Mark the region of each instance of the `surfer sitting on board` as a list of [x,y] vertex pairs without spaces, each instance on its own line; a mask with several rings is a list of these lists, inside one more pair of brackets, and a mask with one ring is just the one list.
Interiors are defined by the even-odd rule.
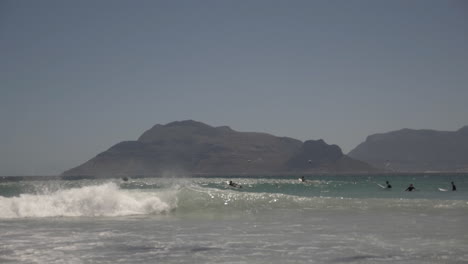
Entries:
[[413,185],[414,184],[410,184],[409,187],[404,191],[410,191],[410,192],[416,189]]
[[452,191],[456,191],[456,187],[453,181],[451,183],[452,187]]
[[228,185],[234,187],[238,188],[242,188],[242,186],[238,184],[237,184],[230,180],[228,183]]
[[390,181],[386,181],[386,188],[388,189],[392,188],[392,187],[389,182]]

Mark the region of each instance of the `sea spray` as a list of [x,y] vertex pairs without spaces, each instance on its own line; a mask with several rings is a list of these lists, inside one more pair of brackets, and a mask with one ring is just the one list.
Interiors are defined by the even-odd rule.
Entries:
[[18,197],[0,197],[0,218],[37,217],[72,216],[116,216],[146,214],[157,214],[167,212],[174,208],[176,204],[176,194],[169,192],[158,193],[150,192],[134,192],[120,189],[116,183],[110,182],[95,186],[88,186],[63,190],[45,194],[22,194]]
[[201,177],[176,179],[172,178],[136,178],[125,182],[115,179],[106,179],[67,181],[44,181],[0,182],[0,218],[35,218],[62,216],[85,217],[170,214],[180,215],[187,214],[202,215],[206,213],[219,216],[226,214],[253,214],[277,209],[316,210],[326,209],[341,210],[349,209],[362,211],[371,210],[377,212],[397,209],[407,211],[418,209],[433,210],[468,209],[467,193],[464,184],[464,178],[458,178],[460,190],[456,192],[439,192],[435,186],[441,186],[446,180],[442,177],[428,178],[420,177],[416,179],[421,191],[410,193],[402,191],[409,178],[396,177],[391,181],[395,186],[393,190],[383,190],[374,183],[383,182],[386,178],[382,176],[368,177],[349,176],[319,177],[309,177],[305,183],[297,181],[297,177],[281,178],[230,178],[235,182],[241,184],[243,188],[232,188],[226,184],[227,178],[208,178]]
[[[381,189],[376,183],[384,183],[389,175],[335,176],[309,176],[305,183],[297,181],[298,175],[280,178],[260,177],[195,177],[184,179],[150,178],[131,178],[126,182],[116,179],[94,179],[69,181],[51,180],[40,180],[16,182],[0,182],[0,263],[217,263],[222,262],[237,263],[392,263],[468,263],[466,225],[468,218],[468,178],[463,175],[448,175],[457,183],[458,191],[439,192],[438,188],[446,188],[450,182],[447,175],[395,176],[391,178],[392,190]],[[420,191],[408,193],[403,190],[412,182]],[[241,184],[243,188],[231,188],[225,183],[229,180]]]

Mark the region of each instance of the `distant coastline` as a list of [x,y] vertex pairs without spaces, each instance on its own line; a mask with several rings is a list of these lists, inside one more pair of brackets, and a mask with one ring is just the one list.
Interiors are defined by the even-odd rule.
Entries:
[[348,153],[350,157],[366,162],[377,168],[392,171],[413,172],[423,172],[427,173],[436,172],[468,172],[468,125],[455,131],[440,131],[425,129],[403,129],[384,133],[374,134],[367,137],[366,140]]
[[161,175],[167,172],[177,175],[203,175],[245,174],[254,175],[330,173],[352,173],[375,172],[381,171],[364,162],[351,158],[343,153],[339,146],[327,143],[321,139],[302,141],[286,137],[279,137],[265,133],[255,132],[238,132],[227,126],[214,127],[194,120],[185,120],[168,123],[164,125],[157,124],[142,134],[137,140],[120,142],[86,162],[63,173],[64,177],[76,177],[82,175],[91,175],[97,177],[106,177],[110,175]]

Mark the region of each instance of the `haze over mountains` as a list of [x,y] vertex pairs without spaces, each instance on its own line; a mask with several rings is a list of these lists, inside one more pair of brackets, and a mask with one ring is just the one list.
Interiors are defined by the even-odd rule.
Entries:
[[169,123],[165,125],[158,124],[142,134],[136,141],[125,141],[117,144],[81,165],[64,172],[62,176],[85,176],[145,175],[160,176],[167,172],[186,173],[227,174],[239,174],[246,173],[255,174],[331,172],[372,172],[377,170],[367,164],[344,155],[338,146],[326,144],[323,140],[310,140],[303,142],[296,139],[285,137],[279,137],[264,133],[248,132],[238,132],[226,126],[218,127],[213,127],[197,121],[188,120]]
[[456,131],[451,132],[447,131],[424,130],[404,129],[387,133],[375,134],[367,137],[366,141],[359,145],[348,154],[350,157],[364,161],[378,168],[393,171],[406,171],[415,172],[438,171],[448,171],[452,172],[461,171],[468,172],[468,125]]
[[325,172],[337,173],[346,172],[374,172],[378,171],[399,172],[426,172],[430,171],[463,172],[468,171],[468,125],[454,132],[444,131],[404,129],[372,135],[345,156],[337,145],[329,145],[322,140],[308,140],[304,142],[296,139],[255,132],[238,132],[227,126],[213,127],[203,123],[190,120],[169,123],[165,125],[157,124],[142,134],[137,140],[120,142],[81,165],[64,172],[62,176],[92,176],[143,175],[160,176],[168,172],[179,174],[244,174],[310,173]]

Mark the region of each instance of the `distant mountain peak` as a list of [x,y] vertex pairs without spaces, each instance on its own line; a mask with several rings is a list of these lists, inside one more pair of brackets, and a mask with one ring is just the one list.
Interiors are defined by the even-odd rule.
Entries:
[[180,126],[184,126],[201,127],[208,127],[212,128],[212,127],[204,123],[198,121],[192,120],[183,120],[181,121],[176,121],[168,123],[165,125],[163,126],[169,127]]
[[397,171],[412,171],[416,172],[433,171],[468,171],[468,125],[456,131],[441,131],[425,129],[403,129],[386,133],[381,133],[368,136],[365,142],[361,143],[348,154],[350,157],[367,162],[374,166],[379,168]]
[[137,141],[129,141],[118,143],[87,162],[79,166],[64,172],[64,176],[85,175],[160,175],[167,171],[184,171],[188,173],[230,174],[257,173],[319,172],[374,171],[376,170],[367,164],[352,159],[343,154],[337,145],[329,145],[322,140],[310,140],[305,142],[295,139],[254,132],[238,132],[227,126],[214,127],[194,120],[184,120],[169,123],[164,125],[158,124],[143,133]]
[[167,139],[183,139],[192,138],[196,136],[214,136],[219,133],[219,130],[211,126],[201,122],[192,120],[184,120],[182,121],[177,121],[168,123],[164,125],[157,124],[150,129],[146,131],[139,137],[138,141],[147,142],[157,141]]

